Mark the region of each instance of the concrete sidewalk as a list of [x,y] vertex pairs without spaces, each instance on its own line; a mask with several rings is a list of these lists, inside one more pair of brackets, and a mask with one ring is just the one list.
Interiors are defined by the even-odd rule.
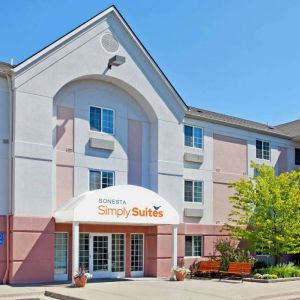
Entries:
[[273,283],[265,284],[261,283],[233,281],[203,280],[188,280],[181,282],[158,279],[151,279],[129,280],[115,281],[89,282],[85,288],[75,288],[71,287],[67,284],[27,286],[23,287],[0,286],[0,299],[51,299],[44,294],[58,299],[69,300],[79,299],[90,300],[102,299],[109,300],[127,300],[131,299],[136,300],[157,300],[161,299],[174,300],[180,300],[184,299],[189,300],[199,299],[208,300],[258,300],[262,299],[283,300],[300,300],[300,281]]

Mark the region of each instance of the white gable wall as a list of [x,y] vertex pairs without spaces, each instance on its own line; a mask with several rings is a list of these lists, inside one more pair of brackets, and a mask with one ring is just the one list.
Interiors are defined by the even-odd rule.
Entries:
[[[150,187],[179,208],[182,204],[182,185],[183,163],[182,159],[183,147],[183,136],[181,123],[185,112],[183,104],[179,102],[172,92],[162,80],[150,62],[135,44],[130,36],[121,25],[112,12],[98,23],[69,41],[64,43],[60,48],[52,51],[31,65],[16,68],[16,77],[15,81],[16,93],[15,171],[15,213],[22,215],[51,215],[54,201],[54,183],[53,160],[54,156],[53,147],[53,102],[56,95],[69,82],[83,78],[98,77],[110,82],[129,93],[134,97],[146,114],[150,114],[152,123],[150,132],[152,151],[150,166]],[[112,31],[120,43],[120,48],[117,54],[127,57],[124,65],[107,70],[107,62],[113,55],[106,52],[100,44],[100,38],[104,32]],[[34,181],[34,189],[27,188]],[[25,199],[31,199],[30,203],[26,203]],[[171,135],[177,138],[165,138]]]

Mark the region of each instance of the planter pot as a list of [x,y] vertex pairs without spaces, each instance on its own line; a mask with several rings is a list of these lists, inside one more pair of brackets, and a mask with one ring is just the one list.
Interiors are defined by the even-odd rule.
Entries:
[[179,272],[175,272],[176,280],[179,281],[184,281],[184,280],[186,276],[186,274],[184,273]]
[[87,280],[88,279],[84,276],[79,278],[74,279],[75,283],[75,286],[78,287],[85,287]]

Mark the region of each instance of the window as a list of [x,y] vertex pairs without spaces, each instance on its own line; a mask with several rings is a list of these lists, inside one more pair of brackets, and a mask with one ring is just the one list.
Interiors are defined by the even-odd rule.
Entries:
[[300,149],[299,148],[295,148],[295,163],[296,165],[300,165]]
[[260,140],[256,140],[256,158],[260,159],[269,160],[270,160],[270,143],[265,141]]
[[90,190],[93,190],[105,188],[114,185],[114,172],[110,171],[102,171],[90,170],[89,173],[89,186]]
[[110,109],[108,109],[97,107],[91,106],[90,109],[90,130],[103,132],[106,133],[113,134],[114,132],[114,111]]
[[201,181],[197,181],[185,180],[184,185],[184,201],[189,202],[191,202],[202,203],[203,199],[203,182]]
[[68,257],[68,233],[55,232],[55,257],[54,262],[55,260],[54,273],[57,275],[64,275],[68,273],[67,267]]
[[185,256],[202,256],[202,236],[185,236]]
[[87,233],[80,233],[79,240],[79,266],[82,267],[87,273],[89,270],[89,234]]
[[191,147],[203,149],[203,129],[198,127],[191,126],[185,125],[184,128],[184,136],[185,140],[184,142],[185,146]]
[[112,272],[124,272],[125,270],[124,261],[125,263],[125,243],[124,234],[112,234]]
[[143,234],[132,234],[131,237],[131,271],[134,272],[139,272],[143,271],[143,254],[144,242],[144,238]]

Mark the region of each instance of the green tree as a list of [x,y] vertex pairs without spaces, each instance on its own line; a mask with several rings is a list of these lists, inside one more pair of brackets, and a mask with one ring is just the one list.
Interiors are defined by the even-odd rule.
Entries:
[[225,226],[231,233],[233,237],[242,240],[248,241],[253,251],[263,251],[275,257],[276,264],[283,254],[300,253],[300,192],[299,188],[300,180],[300,170],[280,174],[276,176],[273,168],[266,165],[251,164],[256,170],[258,175],[248,180],[243,179],[238,182],[230,184],[230,187],[235,189],[235,194],[230,197],[230,202],[233,204],[228,223]]

